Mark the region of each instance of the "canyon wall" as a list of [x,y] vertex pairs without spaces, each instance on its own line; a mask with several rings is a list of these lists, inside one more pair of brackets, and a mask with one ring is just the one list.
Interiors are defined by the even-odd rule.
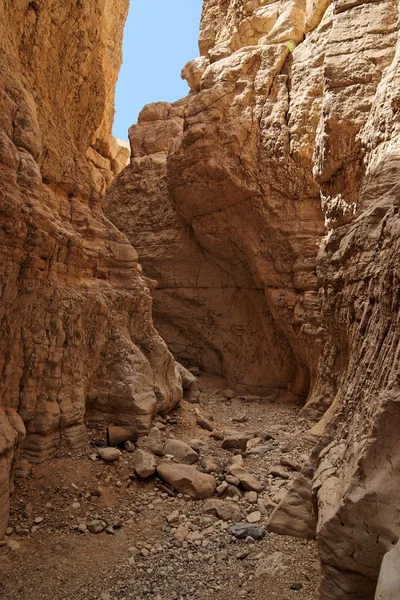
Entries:
[[312,499],[319,515],[316,530],[322,565],[321,600],[372,599],[382,557],[400,537],[400,521],[398,516],[400,459],[397,436],[400,394],[399,363],[399,69],[398,30],[399,6],[397,0],[287,0],[267,1],[205,0],[200,35],[200,58],[189,63],[182,72],[191,89],[188,97],[173,105],[161,103],[144,107],[137,125],[130,129],[132,156],[130,166],[114,181],[105,199],[105,211],[138,249],[147,274],[161,282],[153,291],[156,323],[176,356],[228,377],[232,383],[271,391],[275,397],[287,393],[308,398],[304,410],[311,417],[326,413],[312,433],[320,439],[312,455]]
[[121,62],[121,42],[129,0],[94,0],[58,3],[47,0],[0,0],[0,271],[0,539],[6,526],[13,469],[23,447],[23,456],[34,462],[45,460],[61,443],[79,446],[86,442],[84,419],[137,424],[139,431],[148,431],[154,412],[172,407],[181,398],[181,382],[172,356],[153,326],[151,313],[152,303],[147,280],[142,276],[136,252],[122,233],[106,219],[99,199],[123,163],[118,145],[111,135],[115,83]]

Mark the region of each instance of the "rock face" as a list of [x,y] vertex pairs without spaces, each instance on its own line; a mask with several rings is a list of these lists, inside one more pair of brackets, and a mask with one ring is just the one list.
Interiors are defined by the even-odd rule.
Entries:
[[[106,212],[138,247],[147,274],[160,282],[153,292],[157,323],[175,355],[245,386],[305,397],[308,416],[326,415],[314,432],[322,437],[313,454],[312,503],[317,510],[316,534],[322,561],[321,600],[373,599],[382,557],[400,537],[400,524],[396,507],[399,502],[400,454],[398,445],[400,386],[399,363],[399,260],[400,252],[399,195],[399,101],[398,0],[367,1],[359,0],[253,0],[248,2],[205,0],[200,35],[200,57],[183,69],[192,93],[175,105],[157,104],[145,108],[130,134],[132,153],[131,165],[117,178],[105,200]],[[290,513],[299,494],[294,486],[294,496],[281,506]]]
[[[191,97],[173,104],[159,102],[146,106],[140,114],[138,123],[129,130],[133,158],[129,166],[109,190],[104,200],[104,209],[107,215],[127,236],[139,252],[146,275],[157,281],[157,287],[152,290],[155,325],[178,360],[199,366],[205,371],[226,376],[231,382],[243,384],[249,389],[264,390],[277,395],[295,375],[297,362],[288,344],[276,327],[266,303],[264,290],[254,282],[244,262],[239,269],[226,261],[221,252],[212,252],[198,238],[192,226],[176,209],[173,197],[169,190],[171,180],[168,176],[167,161],[168,152],[183,133],[184,121],[183,117],[191,102]],[[205,198],[207,186],[212,185],[205,174],[202,178],[205,188],[202,193]]]
[[153,326],[148,282],[142,277],[136,253],[126,238],[102,215],[100,197],[124,161],[117,143],[111,136],[114,88],[121,59],[121,39],[129,0],[89,0],[83,3],[55,3],[48,0],[33,2],[0,0],[0,267],[1,273],[0,298],[0,538],[3,533],[8,511],[9,476],[23,437],[23,426],[16,414],[16,410],[26,427],[24,456],[35,462],[45,459],[62,443],[77,445],[85,442],[84,418],[136,425],[142,432],[148,430],[152,416],[158,408],[166,409],[180,399],[181,389],[173,358]]

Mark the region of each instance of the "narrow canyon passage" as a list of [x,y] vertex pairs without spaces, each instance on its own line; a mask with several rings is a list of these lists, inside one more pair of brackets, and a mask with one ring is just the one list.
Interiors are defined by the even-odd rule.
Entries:
[[[399,600],[400,594],[398,559],[400,548],[400,193],[400,0],[203,0],[198,56],[182,67],[188,95],[176,101],[147,103],[129,132],[129,150],[112,136],[115,88],[122,59],[122,38],[130,0],[0,0],[0,597],[22,600],[199,600],[247,598],[257,600]],[[131,432],[116,448],[111,435]]]

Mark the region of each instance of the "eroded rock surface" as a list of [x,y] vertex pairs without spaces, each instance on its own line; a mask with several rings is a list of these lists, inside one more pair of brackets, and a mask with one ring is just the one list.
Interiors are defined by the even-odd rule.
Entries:
[[[376,2],[344,0],[236,1],[205,0],[200,35],[201,56],[183,69],[192,93],[176,105],[152,105],[144,109],[138,125],[131,130],[132,160],[106,198],[106,211],[138,246],[147,273],[160,281],[160,287],[153,291],[158,324],[175,355],[227,376],[233,382],[307,396],[306,410],[309,417],[330,411],[314,432],[322,437],[313,455],[313,503],[318,510],[316,531],[323,567],[321,600],[373,599],[382,557],[400,536],[400,523],[396,510],[399,499],[398,405],[400,398],[399,363],[399,103],[398,0]],[[231,308],[226,289],[235,289],[235,312]],[[246,309],[248,293],[255,299],[253,311]],[[236,323],[242,321],[239,345]],[[255,362],[250,348],[259,348]],[[282,507],[294,505],[293,495]]]
[[128,1],[90,0],[83,3],[55,3],[48,0],[10,2],[1,0],[0,5],[0,265],[0,404],[0,538],[3,533],[8,511],[9,478],[13,463],[18,456],[23,427],[9,415],[18,413],[27,429],[23,455],[33,462],[43,461],[61,444],[81,445],[86,442],[84,418],[122,423],[136,423],[141,432],[148,431],[154,412],[173,405],[181,397],[180,382],[173,358],[154,328],[151,315],[151,299],[147,283],[141,274],[136,252],[125,237],[102,215],[100,197],[125,160],[116,141],[111,137],[114,89],[121,60],[121,41]]

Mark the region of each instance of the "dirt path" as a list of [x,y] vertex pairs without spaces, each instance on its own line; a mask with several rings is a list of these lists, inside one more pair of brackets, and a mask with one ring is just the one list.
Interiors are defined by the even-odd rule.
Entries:
[[[117,463],[107,464],[95,458],[96,445],[104,440],[104,430],[94,427],[90,432],[91,446],[82,453],[64,453],[42,465],[34,467],[32,476],[18,482],[14,496],[7,546],[0,547],[0,598],[20,600],[177,600],[181,599],[218,600],[247,598],[257,600],[317,600],[318,574],[317,546],[312,542],[267,533],[261,541],[239,540],[230,533],[231,522],[218,519],[209,500],[196,501],[172,492],[156,477],[140,482],[133,473],[131,454],[125,452]],[[221,441],[213,439],[209,432],[196,425],[196,409],[220,431],[235,430],[251,434],[250,446],[269,446],[265,454],[244,454],[244,467],[260,480],[265,489],[256,500],[243,491],[224,501],[241,513],[241,521],[245,522],[248,515],[260,509],[263,513],[259,525],[264,526],[272,509],[271,498],[277,500],[296,473],[288,468],[289,480],[273,476],[268,472],[282,461],[296,466],[305,461],[308,449],[303,440],[309,424],[298,416],[300,406],[261,402],[245,402],[238,399],[227,400],[222,397],[223,381],[204,377],[200,379],[203,391],[200,405],[185,403],[170,417],[159,425],[165,438],[173,436],[200,448],[200,470],[206,457],[216,462],[218,484],[224,481],[227,466],[232,462],[233,453],[221,448]],[[106,521],[110,533],[79,533],[78,526],[97,519]],[[183,542],[177,539],[179,526],[190,533]]]

